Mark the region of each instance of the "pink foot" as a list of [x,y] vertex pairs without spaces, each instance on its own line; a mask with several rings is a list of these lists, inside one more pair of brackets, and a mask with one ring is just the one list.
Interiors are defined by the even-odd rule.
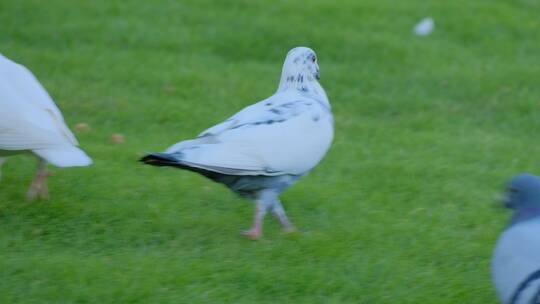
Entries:
[[241,231],[241,235],[245,236],[253,240],[259,240],[262,235],[261,230],[259,229],[251,228],[253,229]]
[[48,188],[45,178],[54,174],[44,169],[40,169],[37,173],[35,178],[27,193],[27,199],[31,200],[35,200],[37,198],[48,200],[50,197]]

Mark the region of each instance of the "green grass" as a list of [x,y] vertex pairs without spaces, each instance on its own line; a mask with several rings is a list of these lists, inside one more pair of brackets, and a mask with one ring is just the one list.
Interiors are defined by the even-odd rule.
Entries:
[[[50,179],[51,201],[28,203],[23,198],[35,165],[33,157],[14,156],[5,164],[0,185],[0,303],[496,303],[490,280],[489,261],[494,242],[508,215],[492,205],[506,178],[521,171],[540,172],[538,136],[540,125],[539,2],[534,0],[426,1],[346,0],[332,1],[133,1],[3,0],[0,6],[0,52],[32,69],[62,110],[70,127],[85,121],[92,130],[77,135],[84,149],[94,158],[95,164],[87,168],[56,169]],[[258,242],[246,241],[237,232],[251,224],[252,205],[218,185],[187,171],[142,166],[135,161],[145,150],[158,151],[173,143],[192,136],[246,106],[275,92],[284,56],[291,46],[308,45],[318,53],[322,82],[333,106],[337,132],[332,149],[320,165],[308,176],[283,195],[284,206],[301,232],[291,236],[282,234],[277,224],[267,219],[264,239]],[[435,18],[436,29],[431,36],[420,38],[411,34],[412,25],[427,15]],[[116,146],[109,142],[112,133],[124,133],[127,142]]]

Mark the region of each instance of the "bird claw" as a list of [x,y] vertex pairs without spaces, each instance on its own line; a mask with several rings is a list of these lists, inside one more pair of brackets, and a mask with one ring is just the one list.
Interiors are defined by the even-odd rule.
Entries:
[[37,196],[37,192],[32,189],[28,191],[26,195],[27,200],[33,201],[34,200],[35,200]]
[[31,201],[33,201],[39,198],[39,199],[48,200],[50,199],[50,195],[49,194],[48,189],[31,189],[27,192],[26,197],[27,199]]
[[292,226],[284,227],[283,226],[283,231],[287,234],[296,233],[298,231],[297,228],[291,225]]
[[253,229],[245,230],[241,231],[241,235],[242,235],[249,238],[253,240],[259,240],[262,235],[261,231],[258,229],[257,229],[251,228]]
[[37,198],[48,200],[50,197],[48,187],[46,182],[46,178],[53,175],[52,171],[48,171],[46,167],[47,163],[44,160],[40,159],[38,163],[38,168],[36,174],[28,191],[26,195],[28,200],[34,200]]

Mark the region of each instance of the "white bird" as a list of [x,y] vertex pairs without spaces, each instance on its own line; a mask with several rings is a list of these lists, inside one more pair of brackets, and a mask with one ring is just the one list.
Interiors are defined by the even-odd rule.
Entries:
[[47,198],[49,194],[45,179],[49,175],[46,170],[47,162],[59,167],[86,166],[92,163],[91,159],[81,150],[77,147],[78,143],[76,139],[65,123],[61,113],[50,96],[31,72],[25,67],[12,61],[0,54],[0,167],[5,160],[5,157],[15,154],[30,152],[34,153],[39,159],[37,172],[27,194],[28,198],[33,199],[37,197]]
[[420,22],[415,25],[414,30],[415,34],[419,36],[426,36],[430,34],[434,29],[434,22],[433,18],[429,17],[425,17],[427,18],[423,18]]
[[267,212],[271,212],[286,230],[294,230],[293,226],[288,219],[279,199],[279,194],[316,166],[328,151],[333,138],[333,118],[327,95],[319,83],[319,69],[315,52],[307,47],[298,47],[289,51],[285,60],[277,92],[268,98],[245,108],[225,121],[206,130],[194,139],[182,141],[170,147],[163,153],[150,154],[140,159],[145,163],[157,166],[171,166],[196,172],[225,185],[238,194],[256,200],[256,209],[252,228],[242,234],[255,239],[261,237],[263,218]]
[[513,178],[508,185],[508,193],[505,206],[514,210],[513,215],[509,224],[500,236],[497,242],[492,259],[492,278],[497,292],[502,303],[507,304],[535,304],[540,303],[540,178],[530,174],[522,174]]

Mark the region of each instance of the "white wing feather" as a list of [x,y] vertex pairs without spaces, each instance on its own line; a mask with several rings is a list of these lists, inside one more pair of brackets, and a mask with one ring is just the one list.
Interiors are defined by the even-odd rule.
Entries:
[[302,174],[308,171],[320,161],[330,146],[333,135],[333,122],[331,114],[322,104],[298,93],[289,91],[280,93],[244,109],[225,121],[201,133],[198,138],[181,142],[170,147],[166,152],[177,155],[180,160],[190,165],[228,174],[232,170],[238,175],[263,175]]
[[0,54],[0,150],[18,151],[23,150],[31,150],[57,166],[82,166],[90,164],[91,160],[84,152],[77,148],[78,142],[65,123],[61,113],[49,95],[30,71],[25,67],[10,60]]

